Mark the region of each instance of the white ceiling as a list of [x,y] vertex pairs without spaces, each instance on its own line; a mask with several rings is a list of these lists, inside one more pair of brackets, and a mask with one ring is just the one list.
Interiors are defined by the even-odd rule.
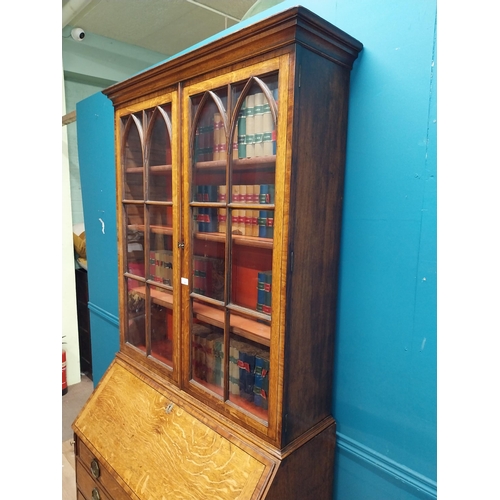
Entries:
[[102,36],[170,56],[175,54],[235,24],[244,17],[249,10],[254,11],[259,3],[280,3],[260,0],[90,0],[62,0],[63,27],[69,26],[82,28],[86,32]]

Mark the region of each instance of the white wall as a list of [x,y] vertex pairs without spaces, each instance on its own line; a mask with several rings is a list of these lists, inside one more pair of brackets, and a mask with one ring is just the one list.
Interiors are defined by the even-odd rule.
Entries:
[[[73,243],[72,230],[73,223],[72,218],[70,179],[67,126],[62,126],[62,264],[62,333],[65,337],[65,346],[67,361],[67,380],[69,386],[81,381],[80,370],[77,317]],[[62,83],[62,113],[66,112],[64,84],[64,77]]]

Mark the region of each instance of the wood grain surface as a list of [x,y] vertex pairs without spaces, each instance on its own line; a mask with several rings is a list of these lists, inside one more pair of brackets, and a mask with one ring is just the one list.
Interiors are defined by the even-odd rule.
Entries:
[[174,406],[170,414],[165,411],[170,402],[167,398],[116,363],[106,376],[106,380],[81,412],[74,425],[75,431],[83,434],[88,442],[101,453],[104,460],[140,499],[211,499],[218,500],[251,498],[265,469],[265,465],[229,440],[212,430],[178,406]]

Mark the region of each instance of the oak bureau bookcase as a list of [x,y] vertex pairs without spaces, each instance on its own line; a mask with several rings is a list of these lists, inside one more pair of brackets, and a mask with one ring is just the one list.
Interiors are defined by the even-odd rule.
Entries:
[[115,107],[119,273],[120,351],[74,423],[78,498],[87,499],[288,499],[332,499],[335,421],[331,414],[332,376],[338,259],[344,172],[350,72],[362,44],[303,7],[294,7],[227,35],[104,90]]

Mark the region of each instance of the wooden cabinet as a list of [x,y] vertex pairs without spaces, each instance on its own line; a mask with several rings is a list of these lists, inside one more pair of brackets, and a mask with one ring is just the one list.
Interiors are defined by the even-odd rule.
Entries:
[[[302,7],[294,7],[169,61],[103,91],[115,106],[119,248],[120,352],[74,424],[78,446],[89,450],[121,488],[118,494],[104,486],[103,495],[118,499],[124,490],[131,498],[332,498],[335,421],[331,413],[332,374],[336,297],[350,71],[362,44]],[[80,493],[89,498],[78,481]]]

